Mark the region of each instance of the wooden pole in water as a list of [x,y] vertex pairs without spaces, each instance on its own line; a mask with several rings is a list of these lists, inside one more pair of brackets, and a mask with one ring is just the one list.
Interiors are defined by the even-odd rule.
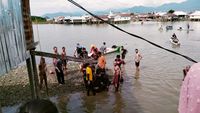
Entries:
[[[34,42],[33,31],[31,18],[30,11],[30,4],[29,0],[21,0],[22,13],[23,17],[24,29],[25,38],[26,42],[26,49],[29,51],[33,50],[34,52],[35,48],[35,44]],[[40,97],[39,92],[39,88],[38,83],[39,85],[38,79],[37,68],[36,66],[35,55],[31,55],[30,59],[27,59],[26,61],[28,70],[30,85],[33,99],[38,99]]]

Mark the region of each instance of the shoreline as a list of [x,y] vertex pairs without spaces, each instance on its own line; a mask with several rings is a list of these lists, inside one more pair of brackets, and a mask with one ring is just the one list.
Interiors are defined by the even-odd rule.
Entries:
[[[14,105],[26,102],[26,101],[31,100],[31,94],[28,77],[27,70],[26,66],[21,66],[17,68],[2,76],[0,76],[0,91],[1,89],[0,96],[1,107],[13,106]],[[47,77],[48,89],[49,95],[46,94],[46,90],[43,83],[43,86],[41,92],[40,90],[41,96],[41,98],[47,98],[55,96],[58,96],[62,94],[68,94],[79,91],[84,91],[85,89],[84,83],[82,77],[82,73],[80,72],[78,63],[70,63],[72,64],[68,64],[68,71],[66,72],[64,72],[65,84],[61,85],[58,84],[57,81],[55,73],[54,74],[50,74],[49,71],[53,69],[52,65],[47,64]],[[108,74],[109,76],[112,75],[112,70],[108,70]]]
[[[187,22],[185,21],[192,22],[200,22],[200,21],[195,21],[189,20],[185,19],[187,20],[172,21],[168,21],[158,20],[146,20],[142,21],[138,20],[134,20],[127,22],[110,22],[113,24],[128,24],[134,22],[160,22],[164,23],[169,22]],[[57,24],[72,25],[94,25],[105,24],[107,24],[102,22],[98,23],[63,23],[48,21],[44,22],[32,22],[33,25],[40,24]]]

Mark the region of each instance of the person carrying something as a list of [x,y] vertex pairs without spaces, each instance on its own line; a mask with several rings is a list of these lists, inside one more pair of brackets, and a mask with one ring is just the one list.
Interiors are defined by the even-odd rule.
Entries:
[[142,58],[141,54],[139,53],[138,49],[135,49],[136,54],[135,55],[135,60],[134,58],[135,61],[136,71],[139,71],[140,61]]
[[98,57],[99,55],[98,61],[96,73],[99,74],[102,72],[106,73],[105,72],[106,60],[102,53],[100,52],[98,52]]
[[121,76],[121,70],[118,64],[116,63],[114,63],[114,77],[112,83],[113,84],[115,88],[115,92],[117,92],[119,88]]
[[106,47],[107,49],[106,44],[104,41],[103,44],[100,48],[100,52],[103,54],[107,53],[106,52]]
[[80,55],[82,51],[82,48],[78,42],[75,50],[74,55],[74,56],[80,58]]
[[59,84],[64,84],[65,83],[64,78],[64,74],[62,68],[62,60],[59,59],[56,66],[56,71],[57,79]]
[[86,51],[86,47],[85,49],[83,46],[82,51],[80,54],[80,58],[87,59],[88,57],[88,52]]
[[92,58],[95,60],[98,60],[98,56],[99,58],[98,53],[98,49],[95,45],[91,45],[90,53]]
[[41,57],[39,66],[39,70],[40,84],[40,88],[39,86],[40,90],[42,89],[43,81],[45,82],[45,85],[47,93],[48,95],[48,90],[47,81],[47,77],[46,73],[47,69],[46,67],[45,58],[43,57]]
[[89,93],[91,89],[93,93],[93,95],[96,95],[94,88],[93,78],[94,80],[93,76],[93,72],[91,67],[88,62],[87,64],[86,62],[86,74],[87,88],[87,94],[89,97]]
[[62,59],[63,67],[66,71],[67,67],[67,61],[65,57],[66,57],[66,51],[65,47],[62,47],[62,54],[61,52]]

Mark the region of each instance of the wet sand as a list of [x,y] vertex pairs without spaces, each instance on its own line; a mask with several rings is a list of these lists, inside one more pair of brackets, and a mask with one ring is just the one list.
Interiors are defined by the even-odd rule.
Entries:
[[[30,89],[28,76],[26,66],[21,66],[23,67],[19,67],[2,76],[0,76],[0,99],[1,105],[2,107],[7,106],[11,106],[17,104],[22,103],[31,99],[31,93]],[[55,71],[54,74],[50,74],[50,70],[54,70],[52,65],[48,65],[47,68],[47,77],[48,81],[49,97],[47,94],[44,85],[43,86],[42,90],[40,91],[41,95],[42,98],[46,98],[54,96],[58,96],[62,94],[66,94],[78,91],[82,91],[85,90],[84,84],[83,83],[82,74],[79,69],[79,64],[77,63],[70,63],[72,64],[68,64],[68,68],[67,71],[64,72],[65,76],[65,84],[63,85],[59,85],[56,78]]]

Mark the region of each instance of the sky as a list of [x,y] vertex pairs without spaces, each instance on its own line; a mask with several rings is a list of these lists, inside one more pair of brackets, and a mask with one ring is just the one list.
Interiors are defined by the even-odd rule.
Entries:
[[[111,9],[126,8],[132,7],[135,6],[150,6],[154,7],[162,5],[168,3],[180,3],[185,1],[187,0],[73,0],[75,1],[87,9],[91,11],[98,11]],[[66,0],[30,0],[31,14],[34,15],[41,16],[47,13],[66,12],[72,13],[73,12],[77,12],[82,11],[76,7]]]

